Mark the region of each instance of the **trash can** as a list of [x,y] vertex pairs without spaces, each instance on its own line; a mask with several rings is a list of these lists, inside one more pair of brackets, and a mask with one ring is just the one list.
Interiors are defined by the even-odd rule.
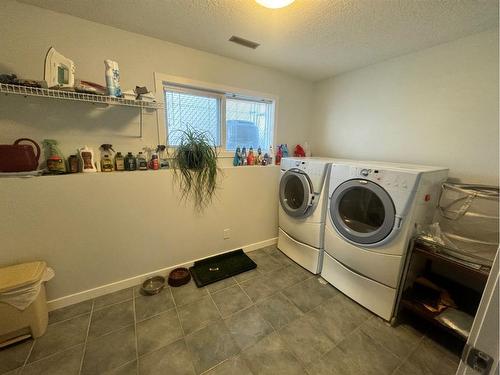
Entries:
[[45,282],[53,277],[53,271],[42,261],[37,261],[0,268],[0,347],[30,337],[36,338],[44,334],[46,330],[48,322],[48,313],[46,299]]

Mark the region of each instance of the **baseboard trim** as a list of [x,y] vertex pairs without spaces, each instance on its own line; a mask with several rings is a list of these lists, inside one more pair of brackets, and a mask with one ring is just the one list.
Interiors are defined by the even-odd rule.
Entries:
[[[171,266],[122,280],[73,294],[48,301],[48,309],[50,311],[95,298],[110,293],[120,290],[138,285],[144,280],[150,277],[157,275],[165,276],[171,270],[178,267],[188,267],[192,266],[194,262],[209,257],[205,257],[183,263]],[[236,250],[241,248],[246,252],[250,252],[266,246],[277,244],[278,238],[277,237],[233,249]],[[228,250],[215,254],[209,256],[213,256],[225,253],[233,250]]]

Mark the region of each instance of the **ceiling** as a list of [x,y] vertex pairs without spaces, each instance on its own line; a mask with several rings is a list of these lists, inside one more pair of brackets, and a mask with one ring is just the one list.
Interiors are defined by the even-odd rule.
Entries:
[[[274,10],[265,8],[250,0],[22,0],[18,1],[134,32],[240,60],[277,69],[306,79],[315,81],[390,58],[453,40],[498,26],[498,0],[297,0],[289,7]],[[227,41],[233,34],[262,44],[255,51]]]

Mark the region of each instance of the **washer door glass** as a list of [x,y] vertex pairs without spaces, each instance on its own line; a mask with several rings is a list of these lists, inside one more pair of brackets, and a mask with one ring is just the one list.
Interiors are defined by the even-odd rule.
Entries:
[[330,213],[332,221],[337,230],[346,238],[356,243],[363,244],[372,244],[380,241],[387,237],[393,230],[395,219],[395,209],[391,198],[387,192],[380,186],[370,181],[364,180],[350,180],[340,185],[334,192],[330,201]]
[[307,212],[310,206],[309,198],[312,193],[311,184],[306,174],[293,170],[289,170],[281,177],[279,193],[280,202],[281,206],[286,213],[291,216],[296,217],[304,216]]

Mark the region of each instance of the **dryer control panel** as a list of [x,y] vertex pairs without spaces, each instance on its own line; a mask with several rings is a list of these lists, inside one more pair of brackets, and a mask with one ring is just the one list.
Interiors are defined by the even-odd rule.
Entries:
[[365,168],[353,167],[351,171],[351,178],[362,178],[370,180],[380,185],[389,190],[397,189],[412,191],[415,187],[416,180],[415,175],[404,173],[379,169]]
[[305,158],[283,158],[280,166],[282,173],[283,173],[291,169],[295,169],[300,171],[307,175],[313,186],[313,189],[315,193],[321,192],[326,174],[330,163],[323,161]]

